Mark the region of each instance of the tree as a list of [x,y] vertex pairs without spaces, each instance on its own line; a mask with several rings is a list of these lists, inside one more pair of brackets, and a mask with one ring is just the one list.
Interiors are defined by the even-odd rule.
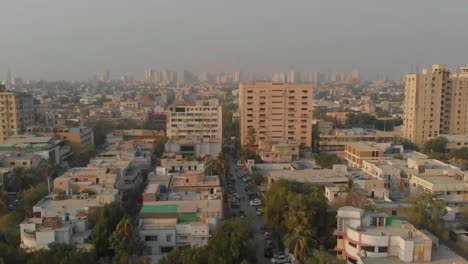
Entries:
[[255,144],[257,135],[257,131],[254,129],[256,128],[250,127],[248,130],[247,134],[249,143],[250,144],[252,145]]
[[453,152],[453,158],[464,162],[468,162],[468,149],[467,147],[463,147],[459,149],[458,149]]
[[336,164],[340,164],[343,162],[342,161],[336,154],[320,153],[320,154],[315,156],[315,160],[316,164],[323,168],[330,169]]
[[224,183],[226,174],[229,169],[228,161],[227,161],[225,155],[224,157],[224,153],[220,152],[216,158],[217,159],[211,159],[207,162],[205,163],[205,167],[204,169],[205,175],[213,175],[213,173],[217,173],[221,178]]
[[301,195],[294,193],[288,193],[288,199],[289,209],[286,214],[285,219],[285,225],[289,231],[285,237],[285,244],[288,248],[298,259],[303,260],[308,254],[311,247],[317,245],[317,242],[313,240],[314,234],[312,233],[314,229],[309,229],[310,224],[306,212],[307,208],[304,207],[304,203],[302,203],[302,199]]
[[254,184],[259,185],[261,185],[264,181],[265,180],[262,174],[256,170],[254,171],[253,171],[252,175],[252,179],[254,183]]
[[251,263],[255,263],[255,245],[253,239],[253,234],[248,223],[244,220],[237,219],[233,220],[229,220],[216,229],[216,230],[206,246],[198,248],[194,248],[183,250],[173,251],[166,255],[159,263],[162,264],[198,264],[213,263],[226,264]]
[[264,218],[266,222],[279,236],[284,238],[285,243],[291,251],[296,252],[300,258],[304,259],[311,253],[313,248],[318,246],[319,244],[332,247],[334,238],[330,235],[334,227],[332,220],[336,217],[328,215],[328,205],[324,193],[323,188],[313,184],[296,182],[284,180],[278,180],[271,185],[267,193],[267,197],[264,210]]
[[42,183],[36,186],[30,188],[23,192],[22,195],[19,205],[19,210],[21,210],[25,217],[32,217],[32,209],[35,204],[49,193],[46,185]]
[[95,246],[95,250],[98,257],[107,256],[112,256],[114,253],[111,247],[108,239],[111,235],[124,215],[119,203],[117,201],[112,203],[108,204],[101,210],[96,222],[91,232],[91,238]]
[[416,227],[424,229],[427,229],[432,232],[436,235],[444,239],[448,238],[448,233],[446,229],[444,219],[442,218],[446,213],[446,202],[442,199],[438,199],[436,195],[432,193],[421,193],[416,195],[415,195],[408,198],[408,201],[411,205],[411,207],[405,210],[405,214]]
[[340,191],[338,192],[339,196],[335,198],[330,206],[336,210],[343,206],[351,206],[359,208],[368,209],[373,209],[373,205],[368,201],[366,193],[357,183],[355,183],[353,179],[349,179],[346,185],[340,187]]
[[394,144],[401,144],[405,150],[410,150],[419,151],[419,147],[414,143],[409,140],[405,139],[400,139],[402,140],[398,140],[394,141]]
[[446,151],[446,146],[448,142],[447,138],[443,137],[438,137],[429,140],[424,143],[423,152],[427,154],[436,153],[445,153]]
[[22,167],[16,167],[8,177],[6,189],[10,191],[16,192],[20,192],[38,184],[42,182],[45,182],[45,178],[40,168],[34,169],[30,169]]
[[305,264],[345,264],[346,262],[347,261],[337,259],[336,254],[331,254],[322,248],[322,249],[314,251],[311,257],[308,258],[305,262]]
[[165,145],[169,140],[169,138],[167,137],[162,137],[157,141],[155,149],[155,153],[158,158],[162,157],[165,151]]
[[28,263],[33,264],[42,264],[46,263],[63,264],[81,264],[85,263],[90,264],[96,263],[95,259],[93,254],[83,249],[79,249],[73,246],[64,244],[57,244],[53,243],[49,245],[49,249],[43,249],[33,253],[29,259]]
[[115,252],[114,259],[116,263],[128,263],[123,260],[140,255],[141,255],[144,247],[143,242],[141,241],[137,231],[135,231],[135,227],[132,220],[128,216],[124,216],[120,221],[112,234],[109,239],[110,248]]

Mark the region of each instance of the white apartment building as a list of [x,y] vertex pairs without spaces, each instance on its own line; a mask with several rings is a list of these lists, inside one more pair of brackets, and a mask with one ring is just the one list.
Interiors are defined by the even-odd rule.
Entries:
[[168,107],[167,116],[167,136],[171,139],[179,140],[194,139],[202,141],[222,140],[222,109],[217,99],[209,99],[211,100],[198,101],[193,105],[176,105]]
[[223,218],[223,206],[222,193],[218,176],[205,176],[203,171],[189,171],[178,176],[153,175],[143,195],[143,205],[140,213],[138,230],[141,238],[145,244],[145,255],[151,258],[153,262],[157,262],[167,253],[174,250],[206,245],[210,236],[215,229],[218,221]]
[[93,212],[114,200],[115,196],[113,192],[103,192],[96,195],[89,195],[86,193],[75,195],[60,195],[52,194],[45,197],[38,202],[33,208],[33,217],[25,219],[20,225],[21,247],[29,251],[33,251],[41,249],[46,249],[50,243],[56,243],[79,246],[92,246],[89,244],[89,237],[91,232],[88,220],[88,215]]
[[[343,259],[352,264],[359,264],[370,263],[366,260],[379,259],[383,261],[395,260],[391,263],[407,262],[431,262],[433,247],[438,245],[438,240],[433,240],[434,236],[426,231],[416,229],[413,225],[405,221],[394,218],[379,212],[371,212],[355,207],[346,206],[339,208],[337,216],[337,227],[335,234],[337,237],[337,244],[336,249],[338,258]],[[377,260],[372,263],[378,263]]]

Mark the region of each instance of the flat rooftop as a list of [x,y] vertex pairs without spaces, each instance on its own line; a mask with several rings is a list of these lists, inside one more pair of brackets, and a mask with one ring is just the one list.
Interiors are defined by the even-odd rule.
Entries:
[[[425,264],[429,263],[434,264],[464,264],[468,263],[468,261],[463,258],[444,245],[440,243],[437,248],[432,250],[432,258],[431,262],[410,262],[413,264]],[[363,264],[400,264],[407,263],[402,261],[397,257],[384,257],[380,258],[369,258],[363,259]]]
[[268,177],[275,180],[283,179],[297,181],[301,182],[320,183],[345,183],[349,180],[345,173],[341,172],[332,169],[314,170],[308,169],[306,170],[276,170],[268,172]]
[[385,151],[385,146],[387,146],[390,144],[384,144],[386,143],[381,144],[377,143],[356,142],[350,142],[346,143],[346,145],[351,147],[360,151]]
[[45,216],[50,217],[58,216],[62,216],[68,213],[72,216],[76,216],[79,212],[86,212],[91,207],[100,207],[104,206],[107,202],[99,196],[75,195],[71,196],[61,195],[57,195],[53,194],[45,197],[38,202],[33,208],[35,209],[38,207],[45,209]]

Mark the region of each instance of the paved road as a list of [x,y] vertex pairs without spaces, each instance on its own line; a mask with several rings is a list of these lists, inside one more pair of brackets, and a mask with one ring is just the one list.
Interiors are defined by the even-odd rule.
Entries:
[[[231,172],[236,180],[235,187],[238,194],[245,199],[240,200],[240,209],[230,209],[230,213],[235,213],[233,214],[239,215],[240,210],[243,210],[245,213],[246,219],[249,223],[254,231],[254,235],[256,247],[257,263],[261,264],[265,264],[270,263],[270,258],[265,258],[263,250],[264,250],[265,240],[262,233],[260,232],[260,228],[264,225],[264,221],[263,216],[257,216],[255,207],[250,207],[248,197],[244,189],[246,185],[240,179],[236,179],[238,175],[243,175],[248,172],[243,169],[239,168],[232,162],[230,166]],[[235,171],[237,168],[237,172]]]

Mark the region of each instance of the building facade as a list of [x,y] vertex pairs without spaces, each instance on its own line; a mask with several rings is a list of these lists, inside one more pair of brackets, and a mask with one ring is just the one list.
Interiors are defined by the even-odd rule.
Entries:
[[[294,141],[303,147],[312,148],[313,99],[313,86],[306,84],[287,84],[283,82],[255,82],[253,83],[241,83],[239,97],[241,144],[246,145],[252,143],[257,145],[260,140],[277,141]],[[250,142],[249,137],[249,130],[254,129],[256,133],[254,142]]]
[[[375,212],[369,212],[359,208],[347,206],[339,208],[337,216],[337,227],[335,234],[337,237],[337,244],[336,249],[338,258],[343,259],[352,264],[361,263],[367,263],[364,259],[383,258],[393,258],[397,257],[401,262],[430,262],[432,259],[432,251],[433,245],[439,242],[432,239],[433,235],[427,232],[416,229],[411,223],[391,217],[383,213]],[[399,261],[395,258],[394,261]]]
[[222,109],[217,99],[209,99],[211,100],[198,101],[193,105],[176,105],[168,107],[167,118],[167,136],[171,139],[180,139],[213,140],[222,140]]
[[0,91],[0,144],[4,142],[8,136],[16,136],[26,131],[26,128],[34,125],[34,100],[32,96],[28,94],[8,91]]
[[435,137],[441,134],[468,134],[468,67],[460,68],[461,72],[457,74],[453,74],[445,65],[438,64],[432,66],[432,72],[429,73],[425,71],[421,74],[410,74],[406,75],[405,99],[404,104],[404,122],[403,137],[408,139],[421,146],[428,138]]

